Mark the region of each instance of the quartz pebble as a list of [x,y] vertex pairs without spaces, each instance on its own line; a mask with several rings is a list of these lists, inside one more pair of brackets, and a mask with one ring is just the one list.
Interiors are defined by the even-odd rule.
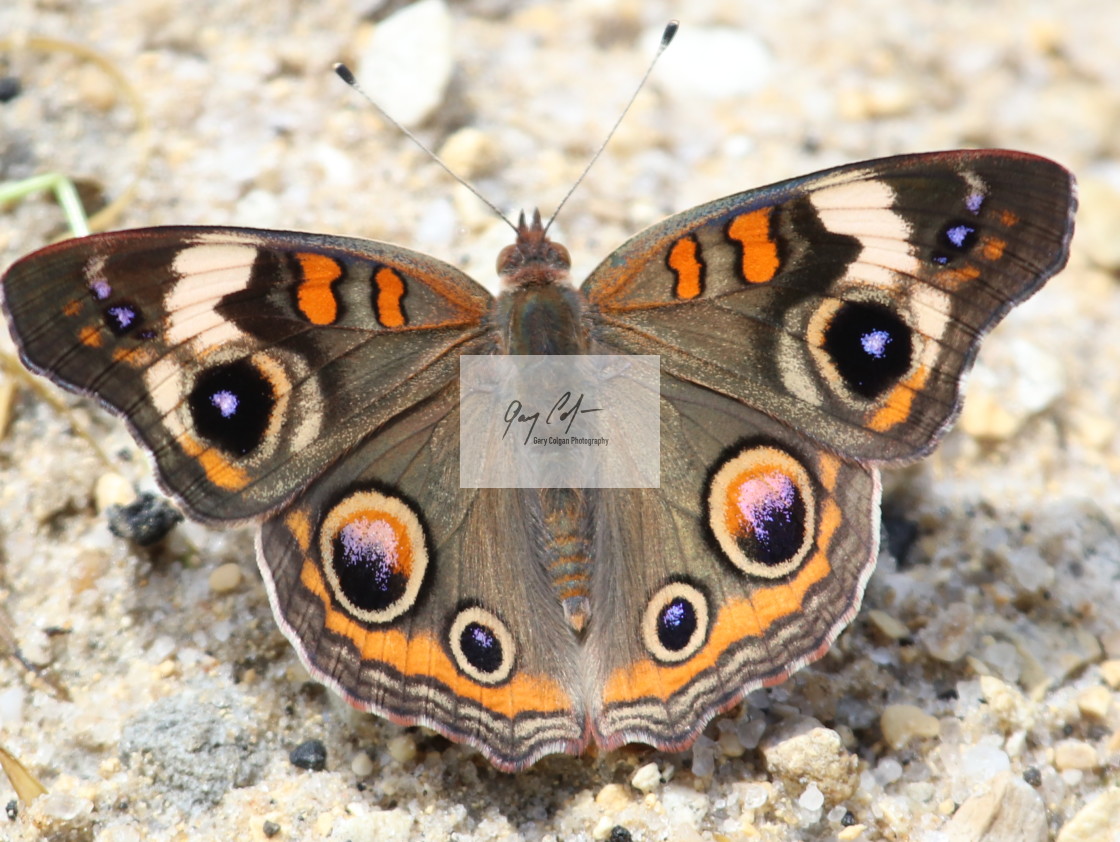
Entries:
[[1102,677],[1111,688],[1116,689],[1120,689],[1120,659],[1112,659],[1101,663],[1100,670]]
[[889,614],[879,609],[872,609],[866,613],[866,619],[876,630],[880,634],[887,639],[897,641],[908,638],[911,634],[909,629],[901,622]]
[[1080,740],[1068,739],[1059,741],[1054,748],[1054,767],[1060,771],[1073,770],[1089,770],[1098,767],[1100,763],[1097,752],[1092,745]]
[[98,512],[105,512],[111,505],[124,506],[132,503],[137,498],[137,494],[131,482],[119,473],[113,472],[107,472],[99,475],[94,488],[94,501]]
[[417,753],[416,743],[412,736],[407,734],[400,734],[390,739],[387,744],[387,750],[392,759],[398,763],[403,764],[411,763],[415,760]]
[[768,771],[782,779],[796,791],[802,791],[807,780],[816,784],[828,802],[835,803],[850,797],[858,785],[858,759],[844,749],[840,735],[810,718],[782,723],[762,743],[761,749]]
[[351,770],[354,775],[359,778],[368,777],[374,770],[374,763],[368,752],[364,751],[359,751],[354,756],[351,762]]
[[1056,842],[1112,842],[1120,837],[1120,786],[1113,786],[1089,801],[1062,827],[1057,836]]
[[945,828],[946,842],[1044,842],[1048,837],[1046,809],[1039,794],[1027,784],[1010,773],[1003,773],[995,778],[989,791],[969,798],[961,805]]
[[905,746],[912,738],[934,738],[940,734],[940,724],[937,719],[916,706],[907,704],[893,704],[885,707],[880,718],[880,725],[884,740],[895,750]]
[[1098,720],[1104,720],[1108,713],[1112,700],[1112,694],[1108,688],[1099,685],[1087,688],[1078,695],[1077,702],[1078,708],[1082,715],[1088,718]]
[[357,63],[357,74],[376,95],[379,106],[405,127],[414,128],[425,122],[441,104],[453,69],[452,22],[447,5],[441,0],[420,0],[401,9],[379,24]]
[[231,562],[215,567],[210,573],[208,579],[208,585],[211,591],[216,594],[222,594],[231,592],[237,589],[243,580],[243,574],[240,567],[237,563]]
[[630,782],[633,787],[643,792],[650,792],[660,786],[662,782],[660,770],[656,763],[649,763],[636,770],[632,777]]
[[975,632],[975,619],[973,610],[968,604],[958,602],[949,605],[934,617],[919,635],[919,639],[933,657],[944,662],[956,662],[974,648]]

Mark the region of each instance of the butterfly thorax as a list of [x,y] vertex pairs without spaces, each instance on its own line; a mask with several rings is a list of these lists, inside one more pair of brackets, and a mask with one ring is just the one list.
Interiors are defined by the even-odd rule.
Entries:
[[495,305],[495,324],[502,326],[503,352],[512,355],[558,355],[586,353],[586,335],[582,325],[580,295],[569,283],[570,258],[566,247],[550,240],[542,224],[539,212],[535,210],[531,224],[527,224],[523,213],[520,219],[515,243],[502,250],[496,266],[504,288]]

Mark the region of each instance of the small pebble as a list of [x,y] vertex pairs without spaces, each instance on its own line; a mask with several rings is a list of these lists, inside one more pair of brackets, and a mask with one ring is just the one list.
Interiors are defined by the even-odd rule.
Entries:
[[351,770],[354,775],[359,778],[364,778],[369,776],[374,770],[374,763],[368,752],[360,751],[356,753],[351,762]]
[[1103,678],[1110,687],[1114,689],[1120,689],[1120,659],[1111,659],[1100,664],[1100,672]]
[[951,663],[963,657],[975,648],[976,625],[974,611],[968,604],[957,602],[949,605],[934,617],[918,636],[920,640],[932,657],[944,662]]
[[92,837],[92,828],[94,805],[89,799],[64,792],[49,792],[33,800],[27,810],[29,822],[42,834],[42,838],[83,838],[84,833]]
[[1027,784],[1009,773],[1004,773],[995,778],[989,791],[969,798],[963,802],[944,829],[947,842],[1045,842],[1049,836],[1046,810],[1040,795]]
[[596,823],[591,832],[591,838],[597,842],[605,842],[609,837],[615,825],[614,819],[608,816],[601,816]]
[[375,92],[378,105],[394,119],[408,128],[415,128],[429,118],[442,103],[454,66],[451,14],[443,0],[421,0],[404,7],[380,22],[357,62],[358,75],[369,90]]
[[899,641],[910,637],[911,632],[904,624],[892,616],[879,609],[874,609],[866,612],[866,618],[878,633],[889,640]]
[[799,806],[808,811],[818,811],[824,806],[824,797],[821,791],[814,783],[810,783],[798,798],[798,802]]
[[111,506],[125,506],[135,502],[137,494],[132,484],[121,474],[114,472],[106,472],[98,477],[94,489],[94,502],[98,512],[104,512]]
[[1084,690],[1078,695],[1077,702],[1078,708],[1082,715],[1091,719],[1104,720],[1108,713],[1112,699],[1112,694],[1107,687],[1097,685]]
[[[661,60],[658,70],[658,86],[673,96],[684,99],[699,97],[714,99],[742,97],[766,87],[776,66],[772,53],[757,35],[742,28],[693,25],[682,27]],[[655,37],[660,40],[662,29],[658,26]]]
[[885,707],[880,718],[880,726],[885,741],[894,749],[903,748],[912,738],[929,739],[937,737],[940,733],[940,721],[917,706],[906,704],[894,704]]
[[19,96],[22,91],[22,85],[18,77],[10,76],[0,77],[0,103],[7,103]]
[[277,823],[271,820],[265,820],[262,826],[262,832],[266,838],[272,838],[278,835],[281,830],[281,826]]
[[631,779],[630,783],[634,788],[647,793],[652,791],[661,785],[661,773],[659,768],[656,763],[649,763],[636,770]]
[[326,768],[327,752],[324,744],[320,740],[311,739],[305,741],[294,748],[289,755],[290,762],[296,767],[313,771],[321,771]]
[[595,797],[595,804],[607,813],[615,813],[619,812],[631,803],[629,791],[623,784],[611,783],[602,787]]
[[403,764],[407,764],[413,762],[417,755],[417,748],[414,738],[408,734],[401,734],[394,737],[389,740],[386,747],[391,758],[398,763]]
[[1006,752],[993,746],[980,744],[968,747],[961,755],[961,774],[974,785],[980,785],[989,781],[998,775],[1010,769],[1010,760]]
[[115,536],[131,541],[140,546],[151,546],[161,541],[173,527],[183,520],[183,516],[167,499],[145,491],[137,497],[135,501],[127,505],[111,505],[105,511],[110,532]]
[[1089,770],[1097,768],[1100,764],[1097,752],[1093,746],[1080,740],[1068,739],[1059,741],[1054,748],[1054,767],[1060,771],[1073,770]]
[[482,131],[472,127],[465,127],[451,134],[439,149],[438,155],[456,175],[469,180],[488,175],[496,170],[502,160],[493,138]]
[[762,742],[761,751],[767,767],[771,774],[784,780],[798,792],[802,790],[806,781],[814,781],[829,803],[840,803],[854,793],[859,783],[858,758],[845,750],[840,736],[836,731],[826,728],[814,719],[806,718],[782,723]]
[[1108,269],[1114,270],[1120,267],[1120,240],[1116,237],[1115,224],[1120,217],[1120,191],[1111,183],[1100,178],[1090,177],[1079,179],[1078,189],[1080,210],[1077,236],[1080,248],[1085,251],[1093,262]]
[[208,585],[211,591],[216,594],[222,594],[232,592],[239,587],[243,579],[243,572],[237,563],[229,562],[218,566],[211,571],[208,578]]
[[1095,797],[1086,804],[1062,827],[1057,836],[1056,842],[1112,842],[1120,837],[1120,786],[1113,786]]

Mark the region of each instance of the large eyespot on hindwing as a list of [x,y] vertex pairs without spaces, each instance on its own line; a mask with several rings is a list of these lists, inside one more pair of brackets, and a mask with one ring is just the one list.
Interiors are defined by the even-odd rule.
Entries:
[[817,525],[817,497],[814,484],[807,468],[790,452],[769,443],[745,447],[717,466],[709,483],[707,506],[708,527],[727,560],[743,574],[768,579],[781,578],[796,572],[808,558],[815,544]]
[[490,686],[500,684],[508,679],[513,671],[516,658],[516,648],[513,636],[508,626],[495,613],[475,604],[468,604],[458,609],[452,619],[447,634],[447,644],[454,662],[460,671],[478,683]]
[[832,299],[818,309],[811,318],[809,336],[814,356],[822,367],[826,379],[842,387],[849,393],[864,400],[873,401],[883,396],[898,384],[911,369],[915,356],[915,339],[913,329],[898,313],[877,301],[845,300]]
[[653,658],[659,662],[672,664],[682,662],[692,657],[706,642],[709,634],[711,615],[708,598],[699,588],[684,580],[670,582],[658,589],[648,601],[642,618],[641,635],[646,649]]
[[320,527],[318,539],[320,557],[327,582],[334,599],[353,619],[370,625],[383,624],[395,620],[415,605],[424,579],[430,557],[426,535],[416,512],[403,499],[373,490],[359,490],[346,496],[329,510]]

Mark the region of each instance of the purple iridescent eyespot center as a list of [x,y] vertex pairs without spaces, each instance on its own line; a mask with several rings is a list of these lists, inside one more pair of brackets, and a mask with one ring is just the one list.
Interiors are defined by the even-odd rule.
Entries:
[[359,609],[372,612],[383,611],[395,604],[404,596],[411,573],[406,555],[402,550],[400,537],[389,520],[373,513],[353,516],[335,535],[332,559],[335,573],[343,594]]
[[501,668],[503,661],[503,654],[501,642],[493,630],[477,622],[470,622],[465,625],[460,635],[459,645],[464,656],[473,668],[483,673],[495,673]]
[[698,623],[696,610],[690,601],[678,595],[670,600],[659,612],[657,618],[657,637],[662,646],[671,652],[678,652],[687,647],[695,635]]

